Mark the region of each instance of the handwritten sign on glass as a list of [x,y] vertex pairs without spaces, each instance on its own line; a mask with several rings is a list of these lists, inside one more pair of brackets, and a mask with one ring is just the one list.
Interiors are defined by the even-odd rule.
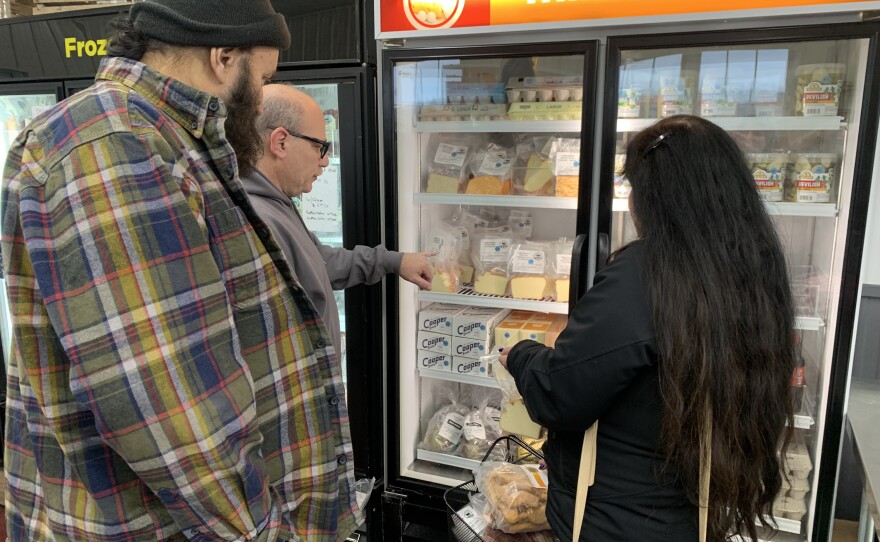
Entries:
[[312,192],[302,194],[302,215],[308,229],[314,232],[341,232],[339,169],[337,165],[330,165],[324,169],[323,174],[313,183]]

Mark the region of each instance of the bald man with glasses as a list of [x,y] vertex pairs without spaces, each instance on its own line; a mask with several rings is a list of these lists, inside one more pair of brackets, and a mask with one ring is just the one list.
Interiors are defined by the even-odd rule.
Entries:
[[430,289],[432,276],[426,253],[402,253],[389,251],[382,246],[373,247],[357,246],[352,250],[324,245],[307,227],[291,199],[311,191],[313,184],[329,163],[328,152],[331,144],[327,139],[324,117],[320,107],[310,96],[292,86],[275,84],[264,86],[262,112],[257,119],[257,126],[261,136],[263,152],[253,173],[241,179],[257,214],[269,226],[274,240],[282,250],[298,281],[324,321],[338,352],[341,337],[338,309],[332,292],[361,284],[374,284],[391,272],[424,289]]

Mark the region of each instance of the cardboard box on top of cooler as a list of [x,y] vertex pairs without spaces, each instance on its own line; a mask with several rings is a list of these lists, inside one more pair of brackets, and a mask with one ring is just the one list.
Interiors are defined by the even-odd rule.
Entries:
[[432,332],[447,335],[453,335],[453,318],[467,308],[460,305],[449,304],[445,303],[433,303],[420,311],[419,314],[418,330]]

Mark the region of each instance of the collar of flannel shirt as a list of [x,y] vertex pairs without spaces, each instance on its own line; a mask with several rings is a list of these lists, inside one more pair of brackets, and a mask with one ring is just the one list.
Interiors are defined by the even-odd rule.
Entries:
[[[102,60],[96,76],[96,81],[107,80],[117,82],[126,86],[145,97],[197,138],[202,136],[210,103],[214,98],[211,94],[197,89],[159,73],[143,63],[122,57],[110,57]],[[226,107],[221,100],[217,100],[218,108],[214,115],[221,118],[227,116]]]

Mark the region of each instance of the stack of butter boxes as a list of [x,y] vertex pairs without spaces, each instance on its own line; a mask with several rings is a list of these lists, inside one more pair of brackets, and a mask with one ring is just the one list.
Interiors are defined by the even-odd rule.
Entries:
[[453,317],[452,357],[452,371],[459,374],[489,377],[489,366],[479,358],[492,353],[494,341],[495,330],[502,320],[510,314],[510,309],[504,309],[477,307],[468,307]]
[[453,318],[464,310],[464,306],[439,303],[434,303],[420,311],[418,319],[417,348],[417,368],[422,369],[438,370],[448,372],[452,370],[452,340]]
[[523,311],[513,311],[495,329],[495,347],[510,347],[523,340],[533,340],[551,347],[555,345],[556,340],[567,325],[567,317],[563,315],[556,315]]

